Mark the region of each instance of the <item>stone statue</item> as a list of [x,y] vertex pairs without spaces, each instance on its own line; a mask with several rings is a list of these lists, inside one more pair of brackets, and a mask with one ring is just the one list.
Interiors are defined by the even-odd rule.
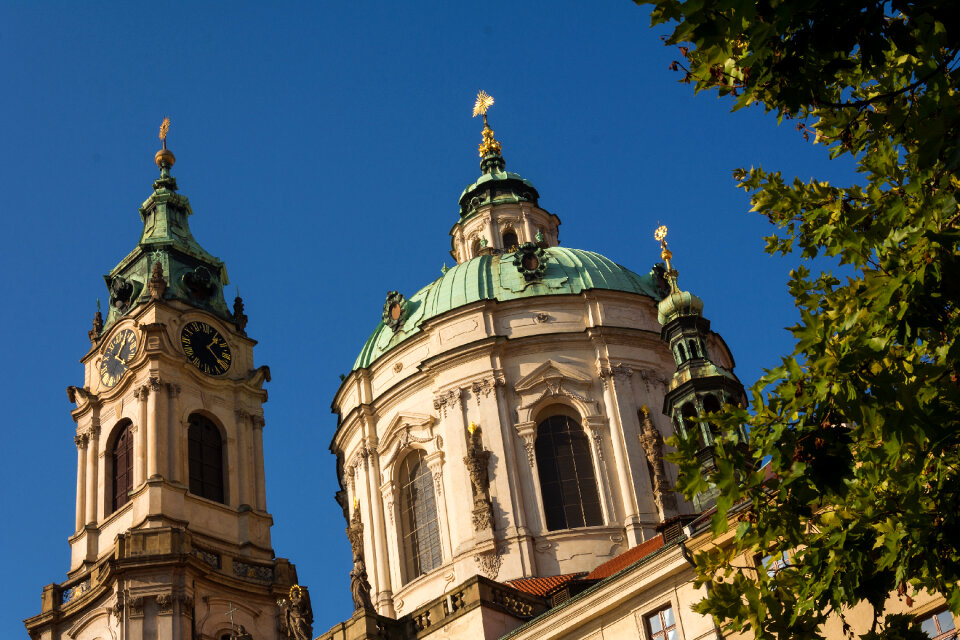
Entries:
[[308,593],[299,585],[295,584],[289,589],[289,600],[282,599],[277,602],[283,613],[283,623],[282,627],[287,637],[297,640],[311,640],[313,616]]
[[243,625],[238,625],[236,630],[231,634],[231,640],[253,640],[252,635],[247,631]]
[[167,288],[166,280],[164,279],[162,266],[160,262],[156,261],[154,264],[151,277],[148,282],[148,287],[151,299],[157,300],[162,298]]
[[492,506],[489,494],[489,471],[488,467],[490,452],[483,448],[481,433],[481,427],[471,422],[469,429],[469,438],[467,450],[467,455],[463,458],[471,480],[473,499],[473,526],[477,533],[493,529],[494,524]]
[[362,556],[354,556],[354,561],[353,568],[350,573],[350,587],[354,605],[356,611],[362,609],[372,611],[374,609],[370,594],[371,590],[371,586],[368,580],[364,561]]
[[644,405],[640,410],[642,426],[640,437],[640,441],[646,457],[652,475],[654,498],[659,510],[663,511],[665,494],[670,490],[666,476],[663,461],[663,439],[658,429],[652,423],[647,409]]
[[360,517],[359,503],[355,500],[352,518],[346,532],[351,545],[353,557],[353,568],[350,573],[350,586],[355,610],[362,610],[374,611],[371,596],[371,586],[368,580],[363,557],[363,526]]

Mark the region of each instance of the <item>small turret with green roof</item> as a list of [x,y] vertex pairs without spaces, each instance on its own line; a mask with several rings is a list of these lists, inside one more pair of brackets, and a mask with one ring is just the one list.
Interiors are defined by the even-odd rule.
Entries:
[[[665,279],[670,290],[658,303],[658,320],[662,326],[661,339],[668,344],[678,367],[668,384],[668,391],[664,398],[663,414],[671,417],[680,432],[699,441],[699,457],[705,469],[713,464],[712,448],[717,428],[700,417],[720,410],[722,404],[741,404],[744,397],[743,387],[733,372],[717,364],[711,359],[708,347],[708,338],[711,334],[709,321],[703,315],[703,301],[697,296],[678,287],[678,272],[672,264],[672,254],[666,243],[667,227],[659,226],[654,237],[661,245],[661,256],[665,264]],[[713,505],[717,494],[713,489],[695,497],[694,502],[698,509],[703,510]]]
[[193,214],[188,198],[177,193],[177,182],[170,172],[176,158],[166,145],[166,136],[169,129],[169,119],[164,119],[160,132],[162,147],[155,157],[155,162],[160,170],[160,176],[153,184],[153,194],[138,208],[144,228],[136,247],[115,267],[104,278],[109,293],[107,318],[89,334],[94,343],[116,322],[141,304],[153,299],[176,300],[211,312],[229,321],[234,319],[224,299],[223,287],[228,284],[226,268],[223,262],[203,249],[190,232],[188,217]]

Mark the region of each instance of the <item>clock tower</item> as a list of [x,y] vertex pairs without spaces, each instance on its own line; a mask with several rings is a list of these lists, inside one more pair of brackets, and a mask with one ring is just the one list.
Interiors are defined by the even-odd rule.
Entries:
[[294,565],[274,556],[270,534],[272,519],[266,506],[262,435],[269,368],[254,365],[254,340],[246,335],[247,319],[239,296],[229,309],[222,289],[229,283],[224,263],[201,248],[187,225],[192,209],[170,172],[176,158],[165,146],[169,121],[165,119],[160,135],[164,145],[154,158],[161,174],[139,212],[144,226],[138,244],[105,278],[109,299],[105,318],[98,308],[90,334],[91,348],[83,357],[84,384],[69,387],[77,450],[76,518],[67,581],[43,588],[41,613],[25,621],[32,639],[112,640],[257,638],[272,639],[310,634],[309,594],[297,582]]

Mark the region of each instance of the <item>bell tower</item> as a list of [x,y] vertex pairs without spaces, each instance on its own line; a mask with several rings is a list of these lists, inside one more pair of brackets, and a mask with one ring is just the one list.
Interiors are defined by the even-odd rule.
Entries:
[[189,228],[190,204],[170,172],[176,158],[165,144],[170,121],[165,118],[159,134],[164,146],[154,157],[161,174],[139,212],[144,227],[137,246],[104,277],[108,291],[106,319],[98,307],[89,336],[92,348],[83,356],[84,382],[67,388],[76,425],[77,472],[75,533],[70,537],[71,559],[66,581],[43,588],[42,613],[24,621],[32,638],[82,640],[95,638],[164,639],[280,638],[292,633],[290,621],[309,620],[309,595],[297,585],[295,566],[273,554],[270,532],[273,521],[266,504],[262,436],[269,369],[254,363],[255,340],[246,335],[247,318],[239,295],[229,310],[222,292],[228,281],[225,264],[198,245]]
[[[726,350],[726,346],[710,329],[710,322],[703,315],[703,301],[692,293],[680,290],[677,283],[678,273],[672,264],[672,254],[666,243],[667,227],[659,226],[655,233],[655,239],[661,243],[661,256],[666,266],[664,275],[669,291],[658,304],[658,320],[661,325],[661,339],[668,344],[676,364],[676,370],[671,378],[664,398],[663,413],[671,418],[679,432],[687,437],[696,438],[698,443],[697,453],[701,468],[705,470],[713,464],[713,441],[717,434],[716,427],[704,419],[704,415],[719,411],[723,404],[741,404],[744,399],[744,389],[732,370],[718,364],[719,359],[710,350]],[[708,509],[715,503],[716,492],[712,489],[694,497],[694,505],[699,512]]]

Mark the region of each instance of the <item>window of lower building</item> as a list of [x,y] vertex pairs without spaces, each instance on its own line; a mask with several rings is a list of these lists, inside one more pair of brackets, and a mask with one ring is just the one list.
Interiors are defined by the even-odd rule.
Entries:
[[934,640],[945,640],[956,637],[956,626],[952,615],[949,610],[943,610],[928,617],[922,620],[921,625],[921,630],[930,638]]
[[650,640],[679,640],[680,636],[677,627],[672,607],[667,607],[645,617]]

